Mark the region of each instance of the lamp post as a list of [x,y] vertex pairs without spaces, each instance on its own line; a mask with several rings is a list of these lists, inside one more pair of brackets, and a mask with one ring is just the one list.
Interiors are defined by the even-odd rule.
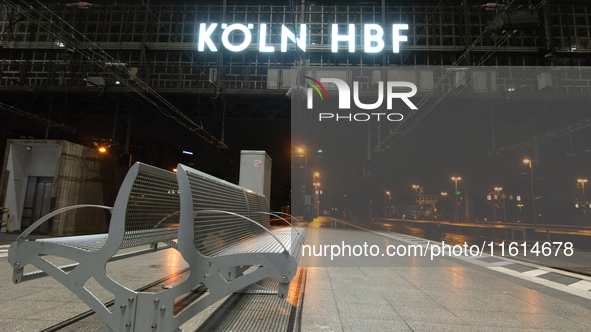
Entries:
[[528,159],[524,159],[523,161],[524,163],[529,165],[530,171],[531,192],[532,197],[532,201],[533,217],[534,225],[538,225],[537,224],[536,201],[534,193],[534,176],[532,164],[532,161]]
[[[506,215],[505,204],[505,200],[504,197],[502,202],[503,208],[503,217],[504,215],[503,222],[507,223],[506,222]],[[504,189],[500,187],[496,187],[494,188],[497,192],[497,200],[500,201],[500,191]]]
[[459,221],[458,204],[458,187],[457,183],[460,179],[461,181],[461,177],[454,177],[450,178],[455,182],[455,196],[454,204],[455,202],[455,207],[454,212],[455,210],[455,217],[456,215]]
[[442,192],[441,195],[442,195],[444,199],[443,210],[443,214],[445,220],[446,214],[446,198],[448,194],[447,192]]
[[517,205],[519,209],[519,213],[520,217],[518,221],[519,223],[520,221],[522,215],[521,215],[523,204],[517,204]]
[[585,224],[587,224],[587,220],[586,213],[587,203],[585,193],[585,183],[589,180],[585,179],[578,179],[577,182],[581,183],[582,190],[583,194],[583,211],[585,220]]
[[415,190],[416,195],[417,197],[417,201],[418,199],[418,191],[420,187],[419,185],[413,185],[412,186]]
[[388,216],[388,204],[390,197],[390,192],[388,191],[386,191],[385,202],[385,209],[384,214],[386,219]]
[[299,158],[303,158],[304,182],[304,189],[303,193],[304,197],[303,212],[303,221],[312,221],[314,217],[314,196],[312,192],[314,189],[309,184],[310,175],[309,170],[309,163],[308,152],[305,146],[295,147],[294,155]]
[[319,214],[319,199],[318,188],[320,185],[320,183],[316,183],[316,178],[320,176],[319,172],[315,172],[313,175],[314,193],[314,217],[317,217]]
[[316,218],[319,214],[319,193],[321,184],[318,182],[317,181],[315,188],[315,197],[314,206],[315,216]]
[[416,214],[416,218],[418,218],[419,210],[419,205],[418,190],[419,186],[417,185],[412,185],[412,186],[415,190],[415,198]]

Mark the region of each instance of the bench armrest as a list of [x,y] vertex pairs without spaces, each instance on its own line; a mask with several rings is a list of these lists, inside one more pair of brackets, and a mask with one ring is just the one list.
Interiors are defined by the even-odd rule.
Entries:
[[218,210],[197,210],[193,212],[195,213],[195,215],[202,213],[220,213],[232,215],[242,218],[253,223],[264,230],[274,238],[288,254],[290,252],[289,251],[281,241],[273,234],[266,228],[255,221],[249,218],[233,212]]
[[29,234],[46,221],[55,216],[63,212],[79,208],[85,208],[89,207],[106,209],[112,212],[113,207],[104,206],[98,205],[92,205],[87,204],[83,205],[76,205],[62,208],[54,211],[44,216],[31,225],[22,233],[18,236],[16,240],[20,242],[24,241]]
[[[274,212],[268,213],[270,212],[251,212],[251,214],[263,214],[273,216],[279,218],[284,221],[293,228],[294,228],[297,234],[300,235],[302,234],[291,224],[291,223]],[[298,222],[299,224],[299,221]],[[300,224],[301,226],[301,223]]]
[[272,212],[273,214],[277,214],[286,215],[290,217],[291,218],[292,218],[297,221],[299,225],[303,228],[305,228],[304,226],[297,218],[290,214],[283,212]]
[[170,217],[174,215],[178,215],[180,214],[180,210],[178,211],[176,211],[166,216],[156,223],[152,228],[155,229],[157,228],[165,221]]

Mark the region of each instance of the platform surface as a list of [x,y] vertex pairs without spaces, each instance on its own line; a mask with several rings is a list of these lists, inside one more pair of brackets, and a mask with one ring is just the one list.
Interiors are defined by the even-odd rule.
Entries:
[[[245,292],[227,297],[193,318],[181,327],[183,331],[473,331],[587,331],[591,329],[591,278],[515,260],[483,257],[472,261],[458,259],[444,262],[433,262],[431,266],[333,266],[302,260],[297,274],[292,283],[288,300],[284,301],[267,292]],[[7,246],[0,246],[0,280],[4,281],[0,287],[0,331],[40,331],[50,328],[89,310],[84,303],[53,279],[43,278],[16,285],[11,283],[12,270],[5,258]],[[110,275],[131,289],[136,289],[189,267],[174,248],[161,251],[110,263],[107,268]],[[306,244],[321,244],[336,238],[345,241],[373,241],[378,244],[423,243],[427,240],[403,234],[371,232],[337,220],[339,228],[329,227],[336,220],[322,217],[309,224]],[[66,331],[93,331],[101,325],[100,320],[86,318],[86,326],[72,324],[53,330]],[[112,297],[95,283],[89,283],[88,288],[104,303]],[[182,281],[182,275],[160,285],[153,285],[154,290]],[[67,259],[50,258],[55,264],[67,264]]]

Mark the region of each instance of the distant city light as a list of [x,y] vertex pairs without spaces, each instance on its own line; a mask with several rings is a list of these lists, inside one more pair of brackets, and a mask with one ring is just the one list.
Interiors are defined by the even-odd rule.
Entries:
[[98,150],[100,151],[98,152],[104,153],[108,150],[104,147],[100,147]]
[[176,173],[177,171],[177,169],[175,167],[172,171]]
[[185,154],[189,155],[193,155],[193,152],[183,150],[182,153]]

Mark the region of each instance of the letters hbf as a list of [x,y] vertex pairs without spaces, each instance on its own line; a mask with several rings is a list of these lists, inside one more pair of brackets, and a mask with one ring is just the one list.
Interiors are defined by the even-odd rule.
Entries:
[[[248,48],[252,41],[252,35],[251,31],[255,26],[251,23],[247,25],[236,23],[231,25],[223,24],[219,27],[223,30],[221,37],[221,44],[228,50],[234,52],[239,52]],[[354,53],[356,49],[356,28],[355,24],[348,24],[347,29],[339,29],[339,24],[332,24],[331,43],[332,52],[337,53],[339,50],[339,46],[345,46],[350,53]],[[368,53],[377,53],[385,49],[386,43],[384,40],[384,30],[379,24],[363,24],[363,52]],[[307,28],[306,24],[300,24],[299,35],[297,35],[284,25],[281,26],[280,47],[280,52],[287,52],[288,41],[294,43],[297,47],[306,53],[307,43]],[[214,52],[218,50],[212,36],[218,27],[218,23],[201,23],[199,26],[198,41],[198,51],[202,52],[208,50]],[[391,37],[392,45],[392,53],[400,53],[400,42],[407,42],[407,36],[401,35],[401,30],[408,30],[408,24],[393,24]],[[276,52],[275,46],[268,44],[268,28],[266,23],[260,23],[258,33],[258,52]],[[233,32],[243,34],[244,38],[240,43],[232,43],[229,35]]]

